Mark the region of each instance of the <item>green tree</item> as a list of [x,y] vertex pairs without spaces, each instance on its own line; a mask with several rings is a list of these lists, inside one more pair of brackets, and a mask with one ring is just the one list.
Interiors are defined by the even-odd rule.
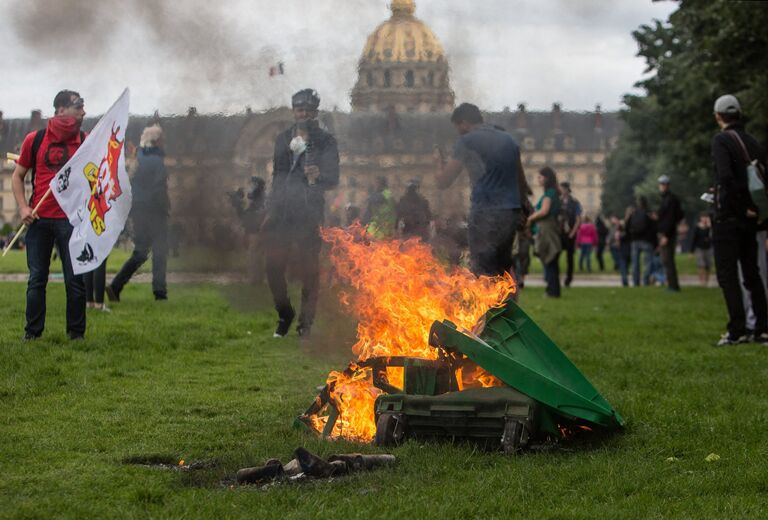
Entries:
[[637,84],[646,91],[644,96],[625,96],[626,109],[621,113],[627,127],[617,148],[608,159],[602,205],[607,209],[631,203],[633,194],[653,192],[656,177],[664,173],[673,178],[673,190],[682,196],[687,211],[695,211],[704,207],[697,197],[711,185],[710,142],[717,130],[712,113],[714,100],[725,92],[736,95],[741,101],[748,129],[764,144],[768,137],[768,44],[768,2],[681,0],[677,10],[665,21],[641,26],[633,35],[638,44],[638,55],[645,59],[650,76]]

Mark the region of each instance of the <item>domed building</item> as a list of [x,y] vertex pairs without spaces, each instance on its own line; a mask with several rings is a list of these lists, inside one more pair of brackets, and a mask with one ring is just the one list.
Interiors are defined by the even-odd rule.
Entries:
[[416,7],[414,0],[393,0],[391,4],[392,17],[378,26],[368,39],[359,62],[359,76],[352,93],[352,111],[371,112],[448,112],[454,108],[454,95],[449,82],[449,68],[442,45],[429,27],[414,16]]
[[[337,222],[346,204],[364,209],[369,190],[378,177],[385,177],[393,194],[400,198],[410,178],[417,178],[437,217],[464,214],[468,208],[470,187],[467,175],[461,175],[447,191],[436,187],[433,154],[437,147],[449,155],[458,135],[449,120],[456,99],[450,85],[449,66],[443,47],[429,27],[415,17],[416,6],[413,0],[391,0],[391,17],[378,26],[368,38],[359,62],[359,74],[352,95],[352,112],[322,110],[319,121],[338,139],[341,164],[340,186],[328,194],[328,222]],[[205,234],[215,217],[229,222],[233,217],[226,193],[246,184],[252,175],[271,181],[275,136],[293,124],[291,109],[284,107],[261,112],[229,116],[203,115],[193,110],[185,117],[131,117],[126,139],[137,144],[143,125],[158,121],[166,131],[166,154],[174,219],[193,224],[196,234]],[[617,113],[603,113],[598,105],[593,112],[566,111],[556,102],[549,111],[529,111],[523,102],[514,109],[484,113],[486,122],[505,128],[520,145],[526,176],[537,197],[541,190],[535,185],[535,173],[546,164],[555,168],[560,179],[570,181],[586,212],[592,214],[599,210],[606,156],[616,144],[622,125]],[[0,110],[0,154],[17,150],[25,134],[44,125],[39,112],[33,112],[29,119],[4,120]],[[12,162],[0,160],[0,223],[19,221],[11,186]],[[85,127],[91,129],[97,120],[89,119]],[[211,203],[222,207],[205,209]]]

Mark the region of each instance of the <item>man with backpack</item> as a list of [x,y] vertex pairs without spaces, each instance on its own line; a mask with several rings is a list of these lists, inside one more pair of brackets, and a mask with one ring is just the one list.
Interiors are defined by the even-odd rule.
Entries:
[[[22,222],[29,227],[25,238],[29,275],[26,304],[26,323],[24,341],[39,339],[44,330],[46,310],[46,291],[52,252],[55,244],[59,252],[66,290],[66,332],[70,340],[84,339],[86,327],[86,293],[83,275],[74,276],[69,250],[69,241],[74,228],[54,197],[48,192],[51,181],[81,145],[86,136],[80,127],[85,116],[84,101],[76,91],[63,90],[56,95],[53,103],[56,115],[48,121],[46,129],[30,133],[24,139],[19,158],[12,176],[12,187]],[[32,174],[32,194],[28,201],[25,196],[24,178],[30,170]]]
[[576,243],[576,236],[582,221],[582,207],[579,201],[573,197],[570,183],[568,181],[560,183],[561,191],[561,207],[560,212],[561,240],[563,249],[566,253],[567,266],[566,277],[563,284],[569,288],[573,280],[574,264],[574,259]]
[[680,288],[675,261],[675,256],[677,240],[677,226],[684,217],[684,213],[679,198],[670,191],[670,179],[666,174],[658,178],[658,185],[661,196],[661,203],[657,215],[657,228],[659,235],[659,251],[667,281],[667,291],[679,292]]
[[[766,156],[764,151],[755,139],[745,131],[742,121],[740,104],[733,95],[724,95],[717,99],[714,106],[714,117],[721,130],[712,140],[712,156],[715,168],[715,193],[712,238],[718,283],[721,287],[729,314],[727,329],[716,345],[725,346],[753,341],[768,345],[768,308],[764,289],[757,265],[757,251],[756,232],[759,218],[764,220],[768,215],[758,215],[757,207],[749,192],[748,167],[753,160],[765,171]],[[753,331],[747,330],[745,311],[739,279],[739,266],[743,275],[743,285],[749,293],[755,317],[755,327]]]

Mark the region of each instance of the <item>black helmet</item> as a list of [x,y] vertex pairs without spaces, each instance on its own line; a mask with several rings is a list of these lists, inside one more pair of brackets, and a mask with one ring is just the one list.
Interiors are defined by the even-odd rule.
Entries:
[[292,108],[304,108],[310,110],[318,110],[320,99],[318,93],[313,89],[306,88],[295,93],[292,98]]

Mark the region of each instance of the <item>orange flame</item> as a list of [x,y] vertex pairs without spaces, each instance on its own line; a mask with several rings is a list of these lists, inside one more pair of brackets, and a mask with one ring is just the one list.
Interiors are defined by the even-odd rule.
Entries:
[[[429,329],[434,321],[448,319],[462,329],[471,329],[489,308],[500,306],[515,290],[514,279],[507,273],[499,277],[476,277],[465,268],[448,269],[436,259],[430,247],[415,239],[406,241],[392,240],[372,241],[358,224],[349,229],[327,228],[321,230],[322,238],[331,245],[330,257],[337,275],[355,290],[341,294],[340,301],[358,320],[357,341],[352,348],[360,361],[374,357],[401,356],[437,360],[438,352],[428,344]],[[353,365],[344,373],[332,372],[327,381],[330,387],[331,405],[340,413],[330,436],[370,442],[375,437],[374,403],[381,391],[374,387],[371,370]],[[457,373],[460,388],[495,386],[503,383],[479,367]],[[392,385],[402,388],[402,370],[387,369],[387,374]],[[329,415],[310,418],[312,426],[321,432],[329,419]]]

